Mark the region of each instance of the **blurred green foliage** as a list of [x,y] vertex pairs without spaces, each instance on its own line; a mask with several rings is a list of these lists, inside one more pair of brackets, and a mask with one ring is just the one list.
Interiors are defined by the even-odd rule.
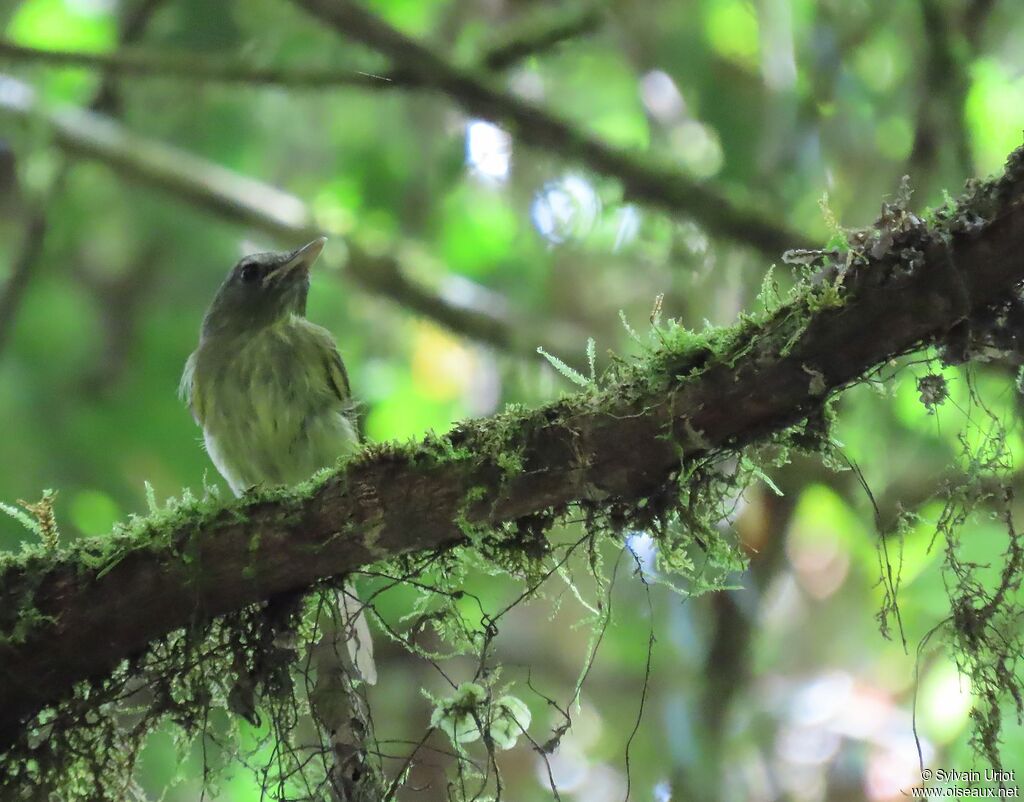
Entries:
[[[963,770],[978,764],[968,745],[970,688],[935,640],[915,652],[929,630],[950,614],[934,492],[963,466],[957,455],[993,434],[968,392],[968,380],[1006,429],[1015,465],[1024,457],[1012,369],[1002,364],[944,370],[952,396],[932,415],[921,405],[916,380],[939,369],[933,361],[842,396],[835,434],[883,507],[905,506],[921,515],[900,537],[885,540],[900,565],[899,603],[909,650],[878,634],[880,542],[871,503],[855,481],[804,460],[782,471],[782,501],[765,489],[739,501],[732,525],[748,548],[752,568],[736,579],[743,589],[685,602],[655,586],[650,609],[640,573],[624,563],[614,593],[615,614],[574,714],[577,724],[550,762],[564,798],[597,802],[625,795],[625,742],[637,722],[652,626],[657,636],[643,717],[629,751],[634,799],[893,799],[918,780],[911,709],[930,765]],[[1024,129],[1024,18],[1014,3],[933,2],[949,28],[945,39],[926,27],[917,2],[612,0],[599,30],[527,58],[497,79],[640,158],[660,156],[815,238],[828,236],[819,206],[823,193],[843,226],[866,225],[909,172],[917,210],[941,204],[943,190],[997,169]],[[674,220],[625,200],[615,182],[482,129],[484,142],[474,149],[470,120],[442,96],[394,89],[287,90],[149,78],[118,81],[115,114],[128,129],[294,193],[326,224],[403,257],[403,269],[441,294],[494,299],[514,312],[529,346],[543,346],[586,375],[586,335],[597,341],[599,372],[614,353],[635,353],[617,313],[644,330],[655,295],[665,293],[664,312],[694,328],[731,322],[754,302],[768,264],[749,250],[706,237],[699,220]],[[145,510],[145,481],[160,499],[219,482],[175,388],[204,311],[225,272],[244,252],[277,246],[266,231],[229,222],[180,198],[135,184],[103,164],[67,159],[43,124],[21,124],[0,110],[0,153],[13,160],[16,183],[0,186],[0,281],[7,280],[24,249],[29,217],[45,216],[46,237],[0,343],[0,501],[37,500],[45,487],[58,488],[57,516],[64,537],[103,536],[114,521]],[[414,438],[512,402],[534,405],[574,389],[545,363],[484,346],[356,285],[346,273],[344,248],[334,242],[312,284],[309,316],[335,332],[371,439]],[[382,60],[319,26],[285,0],[159,2],[136,48],[237,58],[253,64],[387,72]],[[566,590],[561,605],[531,604],[516,612],[502,629],[501,654],[541,692],[565,701],[587,652],[588,632],[572,626],[584,612]],[[445,0],[375,0],[372,7],[399,28],[469,62],[502,32],[546,10],[530,0],[468,4]],[[0,10],[0,25],[10,41],[46,48],[112,52],[138,0],[20,0]],[[385,644],[375,715],[395,738],[418,738],[431,714],[420,688],[449,692],[428,669]],[[203,758],[194,750],[179,756],[169,735],[157,733],[143,755],[142,784],[154,795],[175,776],[184,779],[165,799],[196,799]],[[90,104],[102,78],[80,70],[0,63],[54,105]],[[523,745],[502,756],[511,800],[549,799],[538,757]],[[1005,529],[982,514],[969,521],[962,544],[972,562],[1000,567],[1006,545]],[[488,609],[507,603],[522,590],[482,572],[466,584]],[[244,802],[261,798],[254,776],[236,766],[221,783],[219,798]],[[1024,773],[1024,731],[1008,714],[1003,742],[1005,766]],[[540,742],[561,722],[542,697],[525,695]],[[384,618],[403,616],[414,596],[400,587],[378,600]],[[429,787],[408,799],[443,799],[433,756],[416,776]],[[563,323],[583,334],[572,353],[541,338]],[[10,550],[30,536],[14,519],[0,516],[0,544]],[[954,73],[937,82],[924,65],[944,49]]]

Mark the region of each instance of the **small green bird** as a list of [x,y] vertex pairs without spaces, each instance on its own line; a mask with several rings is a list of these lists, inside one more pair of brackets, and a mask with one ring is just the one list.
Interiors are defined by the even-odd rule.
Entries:
[[291,252],[251,254],[238,262],[225,279],[204,318],[199,345],[186,362],[180,389],[203,431],[206,448],[215,466],[236,495],[257,484],[289,485],[301,482],[359,446],[347,373],[330,332],[306,320],[305,313],[309,284],[309,271],[323,249],[326,239],[321,237]]
[[[303,481],[358,447],[359,441],[347,372],[329,331],[305,319],[310,269],[322,251],[327,238],[320,237],[293,251],[254,254],[239,260],[224,280],[203,320],[198,348],[188,358],[179,389],[203,431],[205,446],[214,464],[237,496],[255,485],[290,485]],[[338,593],[338,607],[352,663],[366,683],[376,682],[371,636],[360,603],[350,587]]]

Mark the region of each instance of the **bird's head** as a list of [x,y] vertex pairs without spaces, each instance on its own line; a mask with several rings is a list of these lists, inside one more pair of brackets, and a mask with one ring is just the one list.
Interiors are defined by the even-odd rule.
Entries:
[[320,237],[293,251],[257,253],[244,257],[233,267],[219,289],[204,319],[202,330],[203,337],[222,335],[242,335],[259,330],[293,314],[304,315],[309,287],[309,271],[323,249],[326,238]]

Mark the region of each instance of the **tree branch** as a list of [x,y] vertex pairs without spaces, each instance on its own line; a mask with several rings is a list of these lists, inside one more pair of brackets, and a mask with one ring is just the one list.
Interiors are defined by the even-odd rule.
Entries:
[[820,413],[825,397],[895,357],[962,327],[971,314],[1001,300],[1024,279],[1024,152],[1013,153],[1001,180],[971,185],[971,194],[929,226],[906,214],[891,216],[855,242],[854,262],[758,322],[748,320],[700,346],[655,351],[641,364],[624,367],[614,383],[529,411],[515,411],[461,424],[442,438],[431,437],[419,444],[370,446],[311,491],[252,496],[217,509],[195,510],[135,523],[131,533],[81,541],[63,552],[10,558],[0,574],[0,745],[15,738],[25,718],[68,693],[73,682],[101,676],[166,633],[389,557],[462,544],[476,527],[498,527],[528,542],[573,504],[583,504],[634,524],[655,513],[640,500],[671,495],[683,452],[688,461],[737,450]]
[[197,54],[163,53],[126,49],[110,53],[95,53],[23,46],[6,40],[0,40],[0,59],[10,62],[40,63],[53,67],[68,67],[92,70],[122,77],[158,77],[200,83],[217,83],[282,86],[294,89],[322,89],[348,86],[374,89],[398,87],[401,83],[392,77],[354,71],[346,72],[336,68],[264,67]]
[[370,253],[355,238],[320,225],[306,205],[295,196],[171,146],[136,135],[112,119],[85,110],[68,108],[55,111],[45,109],[28,86],[14,79],[0,76],[0,112],[34,122],[45,121],[52,129],[54,143],[70,155],[100,161],[130,181],[158,189],[221,216],[251,226],[290,245],[322,235],[346,243],[348,276],[363,290],[395,302],[432,319],[456,333],[533,360],[538,342],[563,351],[584,341],[586,336],[566,327],[545,329],[514,314],[472,301],[457,301],[433,292],[406,276],[397,253]]
[[581,163],[595,172],[621,181],[625,195],[672,213],[692,217],[713,234],[742,243],[773,259],[786,249],[813,247],[806,236],[768,218],[759,209],[730,201],[725,195],[695,180],[671,164],[640,158],[588,135],[569,122],[478,77],[473,70],[458,67],[424,45],[408,37],[351,0],[293,0],[297,4],[346,37],[361,42],[385,55],[422,85],[443,92],[469,112],[503,125],[524,143]]
[[[115,52],[101,53],[26,46],[0,38],[0,61],[86,69],[120,77],[157,77],[197,83],[220,83],[287,87],[293,89],[320,90],[342,87],[369,89],[415,88],[423,84],[418,77],[406,71],[399,70],[380,75],[356,71],[346,71],[339,67],[284,67],[262,66],[195,53],[160,53],[123,47]],[[596,8],[586,8],[512,33],[483,51],[478,61],[482,69],[497,71],[503,70],[532,55],[540,54],[573,37],[594,31],[600,24],[602,16]]]
[[509,68],[531,56],[541,54],[570,39],[596,31],[602,24],[604,15],[596,5],[579,9],[573,9],[566,13],[560,9],[555,11],[556,19],[548,18],[529,24],[527,28],[506,33],[502,40],[485,49],[479,61],[482,68],[497,72]]

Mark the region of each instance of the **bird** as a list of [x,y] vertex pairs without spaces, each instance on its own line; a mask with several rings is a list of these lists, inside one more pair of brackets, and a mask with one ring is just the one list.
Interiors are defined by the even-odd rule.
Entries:
[[[188,357],[180,384],[180,395],[188,404],[196,423],[202,428],[204,444],[212,462],[237,497],[256,487],[298,484],[359,448],[360,440],[348,374],[331,332],[305,318],[310,270],[322,252],[327,238],[321,236],[294,250],[246,255],[229,271],[202,320],[198,347]],[[376,679],[369,630],[352,590],[347,587],[337,594],[350,654],[364,681],[372,684]]]
[[197,424],[202,427],[206,449],[215,466],[236,496],[257,485],[295,485],[358,448],[359,438],[348,375],[331,333],[305,318],[310,269],[321,254],[327,238],[320,237],[292,251],[257,253],[242,258],[228,273],[203,319],[198,347],[187,360],[180,387]]

